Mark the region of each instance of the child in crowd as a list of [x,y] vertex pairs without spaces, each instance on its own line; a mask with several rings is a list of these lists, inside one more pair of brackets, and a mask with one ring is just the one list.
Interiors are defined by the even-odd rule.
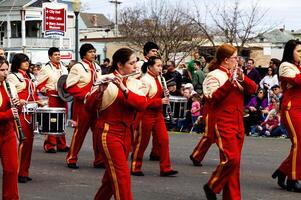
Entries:
[[257,129],[259,133],[258,135],[261,136],[271,136],[272,131],[279,127],[279,117],[276,110],[272,110],[269,114],[267,118],[264,122],[261,123],[261,125],[257,126]]
[[[191,132],[192,132],[195,127],[196,123],[198,119],[201,115],[202,109],[201,103],[199,102],[201,102],[201,98],[199,94],[193,94],[192,97],[192,105],[191,109],[192,121],[193,126]],[[198,133],[200,132],[200,128],[198,127],[196,131]]]

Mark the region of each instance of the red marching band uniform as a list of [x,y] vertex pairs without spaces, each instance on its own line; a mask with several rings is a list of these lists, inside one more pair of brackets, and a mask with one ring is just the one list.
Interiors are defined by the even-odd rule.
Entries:
[[[109,83],[108,88],[103,93],[95,92],[87,98],[86,107],[90,110],[99,110],[99,113],[95,130],[96,130],[97,136],[96,142],[100,143],[98,146],[103,157],[106,166],[106,170],[102,181],[102,185],[99,189],[95,197],[95,200],[110,200],[112,195],[114,195],[115,200],[132,200],[130,173],[127,162],[128,156],[131,146],[131,127],[134,121],[136,111],[142,111],[145,109],[147,100],[146,95],[147,90],[145,85],[141,81],[136,79],[133,76],[123,80],[124,85],[128,88],[128,95],[124,94],[115,84]],[[119,72],[115,71],[116,75]]]
[[301,122],[301,73],[301,67],[288,62],[283,62],[279,68],[279,74],[283,91],[283,97],[281,105],[281,120],[285,126],[292,143],[290,152],[288,156],[282,163],[278,169],[288,177],[288,180],[295,180],[293,181],[301,180]]
[[[55,107],[66,108],[66,112],[67,110],[67,103],[63,101],[63,100],[59,98],[57,88],[57,82],[61,75],[69,74],[66,68],[66,67],[61,64],[57,64],[50,62],[48,63],[42,67],[39,75],[38,76],[38,85],[37,87],[39,91],[42,91],[46,89],[48,98],[48,106],[51,107]],[[59,151],[63,151],[67,148],[65,136],[61,136],[57,137],[55,136],[47,135],[44,144],[44,148],[45,152],[51,151],[55,151],[55,147]]]
[[211,123],[213,122],[212,117],[209,113],[210,109],[210,102],[209,102],[206,100],[205,99],[203,118],[205,126],[205,131],[202,137],[194,149],[191,155],[190,154],[190,158],[195,166],[200,166],[203,159],[211,146],[215,141],[214,136],[214,129]]
[[158,140],[159,146],[160,168],[160,174],[172,171],[170,160],[169,151],[169,140],[165,122],[163,115],[162,99],[164,95],[163,92],[160,77],[153,74],[149,71],[140,79],[149,85],[148,98],[148,102],[146,110],[143,112],[142,116],[139,130],[140,132],[135,141],[132,158],[131,170],[132,174],[142,173],[142,166],[143,156],[146,149],[148,145],[150,137],[152,132]]
[[214,70],[208,74],[203,83],[203,90],[207,101],[211,104],[209,114],[212,120],[211,125],[214,130],[215,141],[220,151],[220,164],[219,164],[206,185],[208,187],[216,194],[223,190],[223,199],[228,200],[228,199],[237,200],[241,199],[239,178],[240,172],[240,165],[241,153],[244,137],[243,114],[244,93],[251,95],[255,93],[257,87],[255,83],[247,77],[245,76],[241,82],[236,81],[232,83],[228,80],[231,75],[229,70],[221,66],[219,68]]
[[84,141],[86,135],[90,127],[93,135],[93,146],[95,159],[94,162],[94,166],[103,164],[101,156],[96,145],[96,137],[94,133],[94,129],[96,121],[96,110],[91,112],[87,112],[85,108],[84,100],[86,96],[91,90],[93,84],[95,80],[101,76],[101,68],[93,62],[83,59],[83,61],[74,65],[71,69],[66,82],[66,90],[74,97],[72,115],[77,124],[77,126],[74,130],[70,146],[70,149],[66,159],[67,164],[76,164],[78,158],[78,154]]
[[[19,200],[18,189],[18,185],[17,181],[18,177],[18,166],[17,143],[17,139],[15,131],[15,126],[14,117],[10,105],[10,100],[7,89],[4,82],[0,82],[0,142],[0,149],[1,159],[3,171],[2,194],[2,200]],[[10,84],[11,91],[16,98],[17,96],[17,92],[15,86],[12,84]]]
[[[30,165],[33,146],[33,139],[34,139],[32,119],[32,113],[23,112],[19,115],[20,119],[21,125],[25,138],[26,138],[23,142],[19,144],[19,153],[18,151],[19,160],[18,177],[29,177],[29,169]],[[39,100],[39,98],[35,88],[35,86],[31,79],[26,72],[25,72],[21,70],[17,73],[13,73],[9,74],[7,78],[9,82],[13,83],[15,85],[20,100],[25,100],[26,102],[35,101]]]

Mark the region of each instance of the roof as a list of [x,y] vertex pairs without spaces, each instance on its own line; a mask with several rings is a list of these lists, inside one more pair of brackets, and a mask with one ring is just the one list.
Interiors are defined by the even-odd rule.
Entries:
[[294,35],[293,37],[292,32],[285,30],[275,29],[271,31],[264,34],[263,33],[263,37],[268,41],[266,42],[277,43],[285,43],[289,40],[294,39]]
[[26,5],[26,6],[30,5],[34,7],[41,7],[43,2],[49,2],[49,0],[0,0],[0,10],[21,10],[22,7]]
[[113,23],[109,20],[102,14],[90,13],[80,13],[80,16],[87,27],[88,28],[99,28],[108,27],[113,25]]

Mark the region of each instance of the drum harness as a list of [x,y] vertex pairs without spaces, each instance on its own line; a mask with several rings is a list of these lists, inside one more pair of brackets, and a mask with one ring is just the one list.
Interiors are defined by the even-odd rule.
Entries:
[[[24,105],[23,104],[24,113],[23,111],[23,116],[25,120],[28,124],[31,124],[32,122],[31,120],[27,119],[26,114],[28,114],[29,113],[27,109],[26,108],[27,105],[29,105],[28,102],[29,102],[29,98],[31,97],[33,98],[33,102],[36,102],[34,95],[34,85],[32,80],[29,74],[28,77],[29,75],[28,82],[29,80],[28,91],[29,94]],[[18,77],[19,76],[15,73],[11,73],[15,75],[20,82],[24,82],[27,78],[23,78],[22,76],[22,78]],[[37,108],[32,108],[35,109]]]

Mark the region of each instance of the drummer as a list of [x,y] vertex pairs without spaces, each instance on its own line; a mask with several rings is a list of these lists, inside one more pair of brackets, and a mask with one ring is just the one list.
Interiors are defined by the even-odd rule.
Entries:
[[[43,94],[47,94],[48,98],[48,106],[53,107],[66,108],[67,111],[67,103],[60,99],[58,95],[57,88],[57,82],[59,78],[63,75],[68,74],[68,70],[60,61],[60,51],[57,47],[52,47],[48,50],[49,62],[44,66],[43,66],[38,76],[38,88]],[[43,146],[46,153],[67,152],[69,151],[69,147],[66,144],[65,134],[58,137],[49,135],[47,135]]]
[[32,117],[32,113],[25,110],[30,106],[37,108],[38,104],[42,105],[37,94],[36,89],[29,71],[29,59],[27,55],[21,53],[17,54],[13,57],[11,68],[11,73],[7,76],[7,80],[15,85],[20,99],[20,103],[23,107],[23,112],[20,116],[20,120],[22,129],[26,138],[23,142],[19,144],[19,153],[18,158],[19,156],[18,179],[19,183],[25,183],[32,180],[29,176],[29,170],[33,145],[33,136]]

